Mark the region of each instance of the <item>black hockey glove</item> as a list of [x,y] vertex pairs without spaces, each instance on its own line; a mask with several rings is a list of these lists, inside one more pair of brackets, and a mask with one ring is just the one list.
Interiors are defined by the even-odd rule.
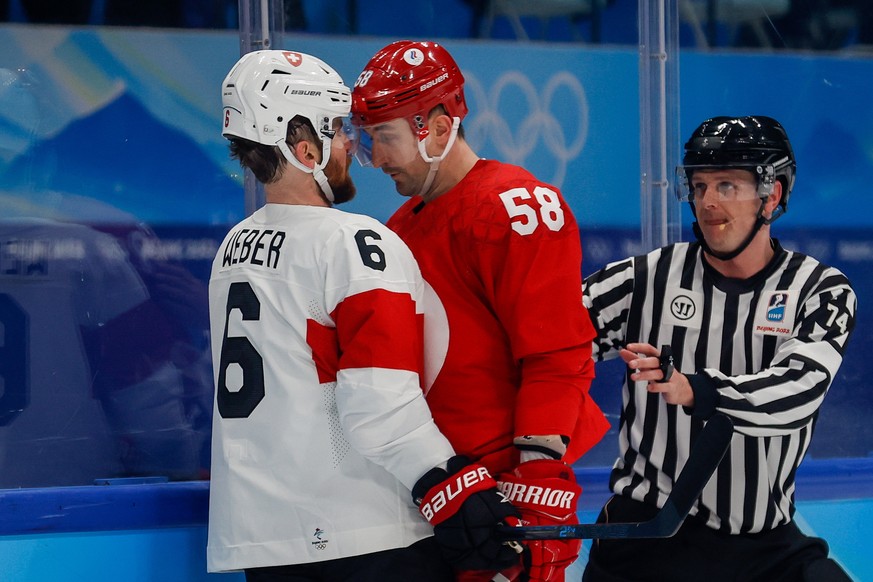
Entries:
[[495,481],[484,466],[470,463],[466,457],[456,456],[449,460],[447,470],[435,468],[426,473],[412,489],[413,499],[421,513],[434,527],[435,538],[448,562],[460,570],[502,570],[518,562],[520,546],[505,544],[494,537],[496,526],[501,523],[514,526],[519,524],[519,513],[498,490]]

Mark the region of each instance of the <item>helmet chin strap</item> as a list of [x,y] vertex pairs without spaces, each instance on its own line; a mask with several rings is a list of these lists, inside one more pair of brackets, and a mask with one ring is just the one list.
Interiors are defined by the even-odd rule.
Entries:
[[423,198],[428,192],[431,187],[440,164],[445,158],[451,149],[456,140],[458,130],[461,120],[459,117],[453,117],[453,121],[452,126],[447,144],[441,155],[432,157],[427,154],[426,147],[426,143],[427,138],[418,141],[418,148],[422,159],[430,164],[430,168],[427,176],[419,194]]
[[[718,259],[724,261],[730,260],[736,257],[744,251],[752,241],[762,226],[766,224],[770,224],[778,215],[768,219],[763,214],[766,199],[761,199],[761,204],[757,212],[756,221],[749,234],[740,245],[733,250],[728,252],[721,252],[713,250],[707,243],[697,220],[692,225],[692,229],[696,238],[705,252]],[[692,212],[696,219],[696,209],[693,203],[691,203]]]
[[288,162],[303,172],[311,174],[329,203],[333,204],[335,199],[327,178],[323,171],[323,169],[329,161],[331,148],[331,138],[326,136],[322,140],[322,162],[319,164],[315,164],[313,168],[309,168],[297,159],[283,139],[276,144]]

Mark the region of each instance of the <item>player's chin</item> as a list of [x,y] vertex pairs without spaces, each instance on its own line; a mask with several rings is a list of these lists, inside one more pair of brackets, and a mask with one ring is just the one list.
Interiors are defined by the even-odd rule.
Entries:
[[401,195],[407,197],[411,197],[417,195],[420,191],[420,185],[404,178],[401,174],[396,174],[391,176],[395,184],[396,191]]

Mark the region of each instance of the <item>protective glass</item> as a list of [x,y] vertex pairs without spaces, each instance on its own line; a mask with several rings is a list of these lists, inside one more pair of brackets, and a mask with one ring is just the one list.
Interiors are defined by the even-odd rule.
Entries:
[[[736,164],[729,167],[720,167],[709,165],[689,165],[677,167],[676,193],[680,200],[695,203],[701,202],[711,187],[716,192],[719,202],[727,202],[749,200],[768,197],[772,191],[775,178],[775,170],[772,165],[752,164]],[[706,177],[715,172],[722,172],[732,170],[741,170],[752,173],[751,181],[746,174],[737,174],[733,177],[720,176],[718,182]]]
[[418,136],[413,132],[410,120],[400,118],[384,123],[367,126],[357,127],[356,142],[353,147],[355,157],[360,164],[365,167],[372,167],[376,165],[388,167],[401,167],[410,163],[419,155],[418,142]]

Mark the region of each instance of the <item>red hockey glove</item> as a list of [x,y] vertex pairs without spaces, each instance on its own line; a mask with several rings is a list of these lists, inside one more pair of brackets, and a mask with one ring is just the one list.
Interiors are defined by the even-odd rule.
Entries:
[[447,560],[458,570],[501,570],[519,562],[519,553],[510,545],[506,545],[494,537],[496,526],[500,524],[517,525],[519,513],[503,496],[496,487],[496,483],[484,466],[470,463],[466,457],[456,456],[449,460],[447,470],[436,468],[428,472],[417,482],[412,491],[413,498],[421,513],[434,527],[435,538]]
[[[533,460],[521,464],[511,473],[499,475],[499,488],[521,513],[522,525],[565,525],[578,523],[577,504],[582,491],[570,466],[559,460]],[[567,540],[547,540],[525,541],[526,550],[524,558],[525,566],[531,582],[563,582],[565,569],[577,559],[582,545],[581,539]]]

